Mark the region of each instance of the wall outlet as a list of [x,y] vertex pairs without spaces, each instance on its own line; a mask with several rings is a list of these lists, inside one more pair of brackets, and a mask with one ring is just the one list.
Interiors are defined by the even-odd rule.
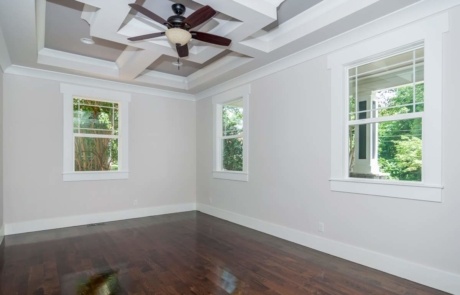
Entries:
[[138,205],[138,201],[136,198],[133,202],[133,205],[136,206]]
[[209,198],[209,203],[212,204],[213,202],[213,200],[210,196]]
[[325,230],[325,226],[323,222],[319,222],[318,227],[318,231],[320,232],[324,232]]

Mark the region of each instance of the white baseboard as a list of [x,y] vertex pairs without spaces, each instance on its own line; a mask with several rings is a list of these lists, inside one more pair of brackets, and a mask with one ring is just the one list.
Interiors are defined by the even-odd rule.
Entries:
[[34,220],[22,222],[5,224],[5,234],[8,235],[45,230],[69,227],[97,223],[114,221],[152,216],[190,211],[196,210],[196,203],[185,203],[187,204],[167,205],[165,206],[142,208],[123,211],[108,212],[96,214],[64,217]]
[[437,289],[454,294],[460,294],[460,275],[425,266],[401,259],[336,241],[328,239],[286,227],[221,209],[207,205],[197,203],[197,210],[210,215],[283,239],[326,253],[357,263],[409,280]]

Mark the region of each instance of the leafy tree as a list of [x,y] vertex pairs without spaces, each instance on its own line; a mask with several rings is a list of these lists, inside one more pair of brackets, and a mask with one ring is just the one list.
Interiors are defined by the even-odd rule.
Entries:
[[[421,181],[422,153],[422,122],[420,118],[415,119],[399,120],[378,123],[378,158],[380,171],[389,174],[391,179],[414,181]],[[414,106],[416,112],[423,111],[424,83],[415,85],[415,106],[414,103],[414,87],[410,86],[384,90],[377,93],[378,109],[378,117],[386,117],[401,114],[405,114],[414,112]],[[350,126],[349,133],[349,169],[351,170],[355,161],[354,157],[356,146],[356,126]],[[352,95],[349,100],[350,118],[353,121],[356,117],[355,113],[356,101]]]
[[[379,165],[382,172],[389,173],[392,179],[417,181],[421,181],[422,151],[422,142],[421,138],[422,122],[420,118],[415,119],[401,120],[380,123],[378,128],[379,136]],[[412,113],[414,109],[413,99],[414,95],[412,85],[391,90],[392,94],[384,96],[378,104],[386,108],[379,111],[379,116],[390,116],[398,114]],[[415,102],[420,104],[415,105],[415,111],[423,111],[423,102],[424,84],[418,84],[415,88]]]
[[[223,169],[231,171],[243,171],[243,137],[238,137],[236,138],[230,138],[224,139],[223,144]],[[222,107],[223,129],[223,135],[228,136],[241,134],[243,130],[243,108],[230,105],[225,105]]]
[[91,134],[98,135],[118,135],[118,105],[113,103],[81,99],[74,99],[74,133],[78,133],[82,135],[75,137],[75,171],[104,171],[113,169],[117,169],[118,159],[118,139],[99,137],[91,137]]

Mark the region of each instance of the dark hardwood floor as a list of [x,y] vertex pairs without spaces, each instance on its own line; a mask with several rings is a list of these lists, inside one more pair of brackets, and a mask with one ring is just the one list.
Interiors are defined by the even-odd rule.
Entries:
[[[84,226],[16,235],[6,237],[1,250],[0,280],[2,295],[102,294],[284,294],[417,294],[421,295],[446,294],[442,292],[307,248],[197,212],[183,213],[113,222],[92,226]],[[105,289],[98,293],[89,291],[91,283]]]

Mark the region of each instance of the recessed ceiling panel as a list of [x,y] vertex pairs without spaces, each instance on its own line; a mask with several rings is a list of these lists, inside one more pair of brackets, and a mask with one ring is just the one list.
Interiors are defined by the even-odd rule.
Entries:
[[108,61],[115,61],[127,46],[103,39],[93,38],[95,44],[91,45],[85,44],[81,42],[81,38],[90,38],[90,26],[85,20],[81,19],[81,15],[84,4],[73,0],[48,0],[46,4],[45,37],[45,47],[47,48],[66,52],[100,59]]
[[178,69],[177,63],[178,59],[170,56],[163,55],[153,63],[146,69],[150,70],[157,71],[169,74],[177,75],[181,76],[186,77],[205,67],[218,60],[233,52],[229,50],[225,50],[219,54],[202,64],[197,63],[189,61],[185,59],[181,59],[179,60],[181,64]]

